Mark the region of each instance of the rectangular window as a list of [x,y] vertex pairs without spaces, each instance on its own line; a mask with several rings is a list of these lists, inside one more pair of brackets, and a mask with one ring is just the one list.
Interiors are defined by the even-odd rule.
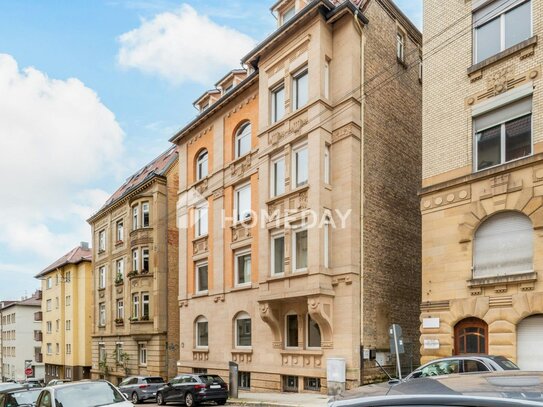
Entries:
[[197,347],[207,347],[208,345],[208,322],[206,321],[198,321],[196,324]]
[[121,364],[123,361],[123,344],[121,343],[116,343],[115,348],[115,360],[117,364]]
[[116,302],[116,318],[119,319],[119,320],[124,319],[124,300],[122,299],[118,299]]
[[49,299],[47,300],[46,301],[46,311],[51,311],[52,309],[52,301],[53,300]]
[[290,20],[295,16],[295,6],[293,6],[288,9],[282,14],[282,24],[284,24]]
[[139,317],[139,294],[133,294],[132,301],[132,318],[134,319],[138,319]]
[[142,205],[142,227],[149,227],[150,225],[150,216],[149,203],[147,202],[143,202]]
[[105,326],[106,322],[106,312],[105,303],[100,303],[99,306],[99,326]]
[[498,165],[520,158],[531,155],[532,153],[532,99],[529,97],[476,117],[474,119],[475,145],[476,167],[478,171]]
[[327,144],[324,149],[324,177],[324,183],[329,184],[330,184],[330,148]]
[[55,322],[56,330],[56,332],[58,332],[60,327],[60,321],[58,318]]
[[326,61],[324,65],[324,97],[328,99],[329,99],[330,95],[330,65],[329,61]]
[[150,271],[149,258],[149,249],[147,248],[142,248],[142,272],[145,272],[143,273]]
[[101,230],[99,233],[98,238],[98,251],[100,252],[104,252],[106,248],[106,234],[105,230]]
[[293,76],[293,93],[294,109],[296,110],[306,105],[308,101],[308,72],[306,68],[302,72],[298,73]]
[[47,343],[47,354],[50,355],[52,354],[52,343]]
[[106,286],[106,271],[105,266],[103,266],[99,268],[99,283],[98,285],[99,289],[104,289]]
[[143,293],[141,294],[142,298],[142,310],[141,314],[143,319],[149,319],[150,313],[150,298],[149,293]]
[[69,294],[67,297],[66,295],[65,302],[66,300],[65,304],[66,306],[70,306],[71,304],[71,297]]
[[236,281],[236,285],[242,285],[251,284],[251,256],[250,252],[244,252],[235,255],[235,265]]
[[101,362],[105,362],[106,360],[107,355],[106,354],[105,344],[101,343],[98,346],[98,351],[99,361]]
[[134,206],[132,209],[132,215],[133,213],[132,222],[132,230],[135,230],[139,228],[139,206]]
[[244,318],[240,318],[236,319],[236,347],[251,347],[251,320],[248,316]]
[[294,271],[303,271],[307,269],[307,265],[308,241],[308,230],[300,230],[295,232],[294,233],[293,246],[294,262]]
[[132,268],[132,272],[138,272],[138,250],[136,249],[134,249],[132,253],[132,261],[133,259]]
[[67,355],[71,354],[71,344],[66,344],[66,353]]
[[295,187],[299,187],[307,184],[308,180],[308,154],[307,145],[294,151],[293,174],[293,178],[295,181]]
[[208,209],[207,205],[196,208],[196,227],[195,229],[196,233],[196,237],[204,236],[208,234]]
[[272,162],[272,196],[278,196],[285,193],[285,161],[284,157],[282,157]]
[[285,91],[284,84],[281,84],[280,86],[271,91],[271,122],[274,123],[282,119],[285,114]]
[[50,277],[47,278],[47,283],[46,285],[47,289],[51,289],[52,287],[52,278]]
[[240,222],[250,217],[251,215],[251,188],[250,184],[249,184],[239,188],[235,190],[235,205],[236,221]]
[[72,379],[72,368],[66,367],[65,370],[65,377],[68,379]]
[[206,263],[201,263],[196,265],[196,291],[199,292],[206,292],[208,289],[208,264]]
[[298,377],[296,376],[282,376],[283,380],[283,391],[286,392],[298,392]]
[[70,331],[71,329],[71,320],[66,320],[65,323],[66,331]]
[[46,324],[46,330],[48,334],[52,333],[52,321],[47,321]]
[[55,308],[58,309],[59,307],[59,299],[57,296],[55,299]]
[[119,282],[123,280],[124,278],[124,259],[120,259],[116,261],[116,282]]
[[330,221],[327,217],[323,226],[323,246],[324,266],[325,268],[329,268],[330,240]]
[[532,35],[532,6],[531,1],[519,0],[498,0],[476,11],[473,16],[475,47],[475,64],[482,61],[531,37]]
[[139,351],[139,364],[142,366],[146,366],[147,364],[147,351],[146,344],[139,343],[141,344],[138,345]]
[[60,354],[60,344],[58,343],[56,343],[56,353],[57,355]]
[[71,272],[69,271],[68,270],[65,274],[65,281],[66,283],[70,283],[71,281]]
[[124,239],[124,225],[122,220],[121,220],[117,222],[116,227],[116,238],[117,242],[122,242]]
[[275,275],[280,275],[284,273],[285,249],[285,239],[284,234],[280,236],[273,236],[271,242],[272,242],[271,253],[271,258],[272,262],[271,266],[272,274]]
[[238,388],[241,389],[246,390],[250,390],[251,386],[250,377],[250,372],[238,372]]
[[286,315],[286,347],[298,347],[298,315]]
[[320,378],[310,377],[305,377],[304,380],[304,390],[313,391],[320,391],[321,387],[321,383]]
[[405,38],[403,33],[398,32],[397,35],[397,59],[402,62],[406,61],[405,60]]

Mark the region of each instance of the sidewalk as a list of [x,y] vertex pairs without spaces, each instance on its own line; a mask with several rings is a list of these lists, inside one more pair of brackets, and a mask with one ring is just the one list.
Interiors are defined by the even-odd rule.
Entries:
[[328,402],[328,396],[319,394],[295,393],[260,393],[242,392],[240,391],[237,399],[228,399],[228,404],[238,405],[252,407],[252,406],[259,407],[326,407]]

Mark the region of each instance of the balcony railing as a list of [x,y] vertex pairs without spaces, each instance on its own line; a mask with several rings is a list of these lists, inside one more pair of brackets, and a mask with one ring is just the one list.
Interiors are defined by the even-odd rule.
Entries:
[[42,311],[39,311],[34,313],[34,321],[42,321],[43,317],[43,315]]
[[38,342],[41,342],[43,340],[43,336],[42,331],[34,331],[34,340]]

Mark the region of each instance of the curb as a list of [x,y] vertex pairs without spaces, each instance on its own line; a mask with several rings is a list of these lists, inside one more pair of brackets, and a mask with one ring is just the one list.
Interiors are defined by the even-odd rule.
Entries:
[[246,407],[302,407],[307,406],[307,403],[297,404],[299,403],[287,403],[268,401],[264,401],[241,399],[237,399],[229,398],[227,401],[227,405],[238,405]]

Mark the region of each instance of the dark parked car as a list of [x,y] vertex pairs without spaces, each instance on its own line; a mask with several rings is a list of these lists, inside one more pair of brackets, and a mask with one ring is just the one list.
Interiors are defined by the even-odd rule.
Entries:
[[130,376],[123,380],[118,387],[123,394],[135,404],[136,404],[149,399],[155,399],[156,397],[157,390],[163,386],[165,382],[162,377],[150,376]]
[[29,407],[34,406],[41,391],[41,388],[34,388],[30,389],[26,388],[17,388],[15,389],[7,390],[0,392],[0,407],[18,407],[27,406]]
[[213,401],[220,405],[225,405],[228,398],[228,386],[219,375],[205,374],[184,374],[176,377],[158,390],[157,395],[157,405],[164,405],[168,402],[182,402],[188,407],[192,407],[202,402]]
[[485,372],[511,370],[519,370],[518,366],[503,356],[483,355],[466,355],[462,356],[456,356],[438,359],[432,361],[418,368],[403,379],[408,380],[415,378],[434,376],[438,376],[457,373],[464,373]]
[[[427,395],[489,397],[501,397],[509,399],[520,399],[543,402],[543,372],[531,372],[510,370],[497,372],[456,374],[426,377],[406,381],[393,385],[385,384],[364,386],[346,392],[340,396],[335,397],[334,401],[363,400],[373,396],[414,396]],[[339,403],[332,406],[358,405]]]

